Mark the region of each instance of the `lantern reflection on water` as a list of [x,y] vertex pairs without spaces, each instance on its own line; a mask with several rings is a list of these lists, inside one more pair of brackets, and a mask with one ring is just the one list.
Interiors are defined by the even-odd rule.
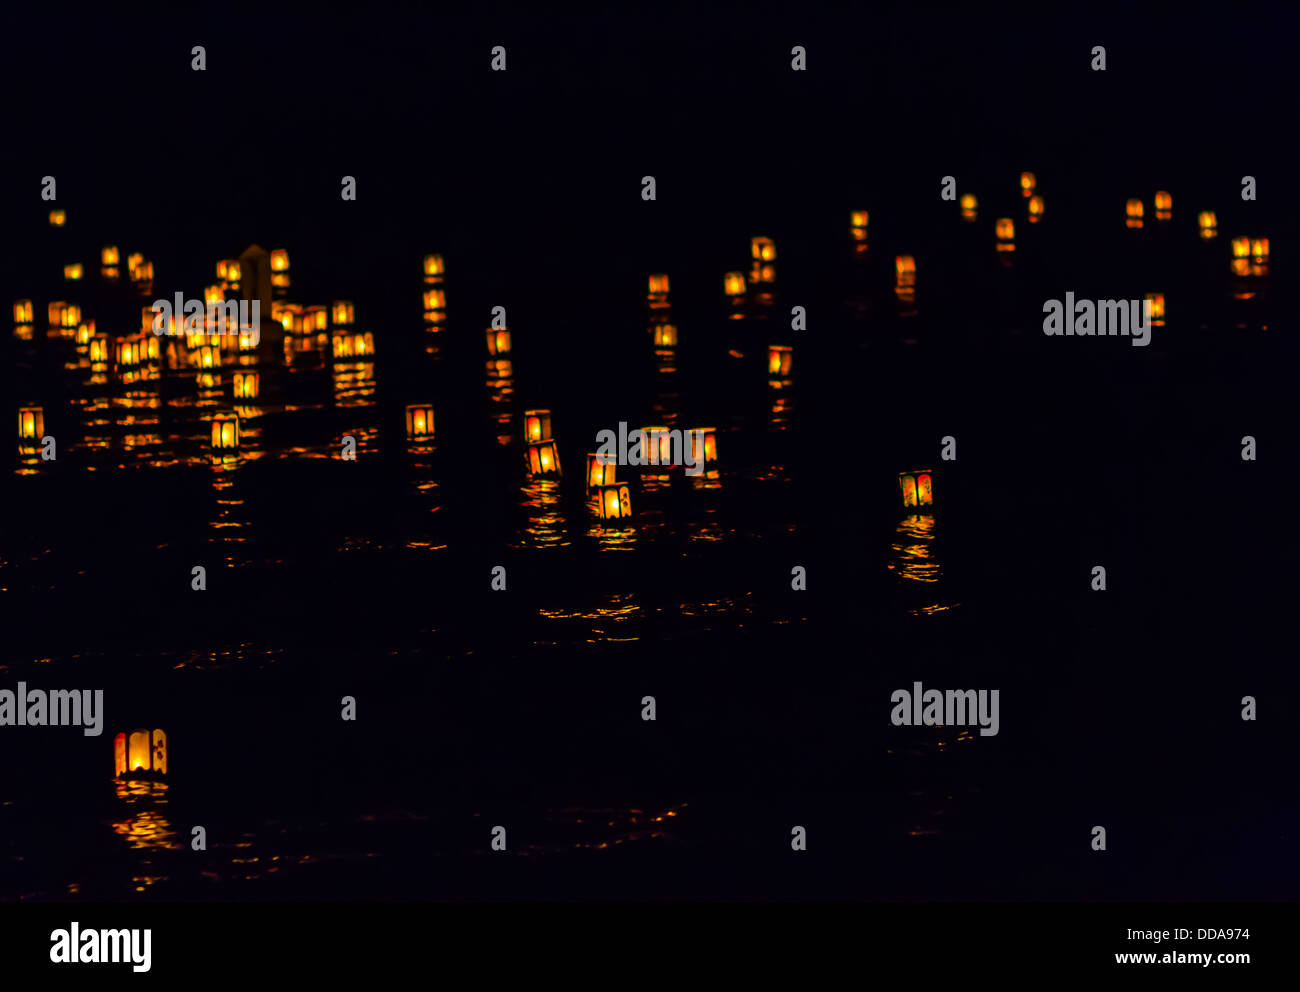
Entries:
[[411,404],[406,406],[405,414],[406,428],[407,439],[420,439],[434,437],[434,412],[431,404]]
[[856,242],[866,242],[868,239],[868,233],[869,215],[868,211],[852,211],[850,217],[850,226],[852,239]]
[[25,407],[18,410],[18,438],[23,439],[31,439],[40,440],[44,435],[44,420],[42,407]]
[[1215,213],[1210,211],[1203,211],[1198,216],[1198,224],[1200,231],[1200,235],[1203,240],[1209,240],[1217,237],[1217,218]]
[[1126,207],[1126,226],[1130,228],[1143,228],[1144,206],[1141,200],[1136,198],[1127,200]]
[[491,356],[504,355],[509,354],[511,350],[511,341],[509,329],[503,328],[487,328],[486,333],[487,350]]
[[554,440],[548,439],[533,442],[528,445],[527,457],[528,467],[533,476],[547,475],[560,475],[560,467],[557,447]]
[[625,482],[599,486],[597,490],[599,513],[602,519],[618,519],[631,517],[630,496],[629,487]]
[[549,410],[534,409],[524,411],[524,440],[529,443],[549,439],[551,435],[551,415]]
[[932,476],[930,470],[899,473],[899,479],[904,507],[928,506],[933,504],[932,489]]
[[146,778],[166,776],[168,771],[167,738],[162,729],[131,731],[129,736],[124,733],[118,733],[114,740],[115,778],[141,777]]
[[587,487],[592,488],[611,484],[615,481],[617,461],[615,457],[604,453],[588,453]]
[[217,414],[212,418],[211,444],[214,449],[238,449],[240,442],[239,415],[233,414]]

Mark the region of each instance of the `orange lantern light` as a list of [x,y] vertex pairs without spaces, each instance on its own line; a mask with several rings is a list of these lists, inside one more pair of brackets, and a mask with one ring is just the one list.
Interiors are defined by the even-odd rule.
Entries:
[[603,453],[588,453],[587,485],[589,489],[611,484],[615,481],[616,475],[617,461],[615,456]]
[[673,348],[677,346],[677,329],[675,325],[666,323],[652,325],[654,347]]
[[1126,226],[1130,228],[1143,228],[1144,206],[1141,200],[1136,198],[1127,199],[1126,206]]
[[904,507],[928,506],[933,504],[932,485],[932,475],[929,469],[910,472],[900,473],[899,479]]
[[1172,201],[1171,195],[1166,191],[1157,191],[1154,196],[1154,200],[1155,216],[1158,221],[1171,219]]
[[240,442],[240,431],[239,418],[236,413],[215,415],[212,420],[211,441],[213,449],[238,449]]
[[1147,317],[1154,327],[1164,325],[1165,309],[1165,298],[1163,293],[1148,293],[1145,297],[1145,302],[1148,307]]
[[23,407],[18,410],[18,438],[26,440],[40,440],[44,435],[44,419],[42,407]]
[[552,439],[534,441],[528,445],[527,454],[528,467],[533,476],[561,475],[556,442]]
[[767,262],[774,261],[776,257],[774,243],[771,239],[764,237],[753,237],[751,240],[751,250],[752,256],[755,261]]
[[168,771],[167,735],[160,729],[132,731],[129,735],[120,732],[114,738],[115,777],[120,779],[139,778],[153,779],[165,777]]
[[258,397],[260,385],[260,374],[256,371],[236,371],[233,376],[232,391],[234,399],[254,399]]
[[354,305],[349,301],[335,301],[333,304],[333,322],[335,326],[350,326],[354,320]]
[[774,377],[785,378],[790,375],[792,366],[792,347],[788,346],[772,345],[769,349],[769,376]]
[[530,443],[545,440],[551,438],[551,414],[549,410],[535,409],[524,411],[524,441]]
[[746,276],[741,272],[729,272],[725,274],[724,283],[726,295],[730,296],[734,298],[743,296],[746,290]]
[[408,439],[422,439],[435,437],[433,405],[429,404],[411,404],[406,407],[405,415],[406,423],[406,433]]
[[63,227],[66,223],[66,212],[63,210],[51,210],[48,215],[49,225],[52,227]]
[[1198,224],[1200,232],[1200,237],[1204,240],[1209,240],[1217,237],[1217,218],[1215,213],[1210,211],[1202,211],[1198,216]]
[[653,309],[661,309],[669,306],[669,278],[667,274],[651,274],[649,278],[649,287],[648,298],[649,306]]
[[89,342],[89,358],[92,363],[107,363],[109,354],[109,338],[105,335],[96,335],[91,338]]
[[1044,209],[1044,202],[1041,196],[1035,195],[1030,197],[1028,204],[1028,219],[1030,223],[1036,223],[1040,221],[1042,217]]
[[33,305],[30,299],[17,300],[14,304],[14,317],[15,323],[22,324],[29,324],[33,322]]
[[1009,252],[1015,250],[1014,239],[1014,224],[1011,218],[1000,218],[995,222],[996,250],[1000,252]]
[[630,494],[629,486],[625,483],[614,483],[607,485],[602,485],[597,488],[599,512],[602,519],[618,519],[631,517]]
[[1029,197],[1033,195],[1036,188],[1036,177],[1034,173],[1030,172],[1022,172],[1020,178],[1020,184],[1023,197]]
[[82,279],[83,273],[83,267],[80,262],[64,266],[64,277],[66,281],[76,281]]
[[976,219],[978,202],[976,196],[972,194],[963,194],[960,199],[960,206],[963,220],[971,221]]
[[509,354],[511,350],[511,341],[509,329],[504,328],[487,328],[486,333],[487,352],[492,356]]
[[423,257],[424,281],[428,283],[441,283],[444,273],[444,264],[443,257],[439,254],[430,254]]

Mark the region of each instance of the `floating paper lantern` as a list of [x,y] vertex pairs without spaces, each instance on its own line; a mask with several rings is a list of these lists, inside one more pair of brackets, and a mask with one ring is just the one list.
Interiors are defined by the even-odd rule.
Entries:
[[868,211],[852,211],[850,217],[850,225],[851,235],[854,241],[861,242],[865,242],[868,238],[868,233],[869,215]]
[[669,278],[667,274],[651,274],[649,278],[648,302],[651,309],[661,309],[669,306]]
[[89,340],[89,358],[92,363],[107,363],[109,354],[109,338],[105,335],[96,335]]
[[231,284],[236,284],[240,281],[241,275],[241,268],[239,260],[222,260],[217,263],[216,272],[219,279]]
[[275,249],[270,254],[270,267],[272,272],[284,272],[289,270],[289,258],[287,250],[281,249]]
[[597,491],[599,510],[602,519],[616,519],[631,517],[630,496],[629,487],[625,482],[599,486]]
[[528,443],[549,439],[551,435],[551,415],[549,410],[536,409],[524,411],[524,440]]
[[1030,223],[1037,223],[1041,219],[1044,209],[1044,202],[1041,196],[1035,195],[1029,198],[1028,207],[1028,219]]
[[736,298],[741,297],[746,293],[746,278],[743,272],[729,272],[725,274],[724,283],[726,295]]
[[1267,263],[1269,259],[1269,239],[1265,238],[1251,239],[1250,244],[1250,254],[1254,261],[1258,263]]
[[73,329],[80,323],[81,317],[80,307],[75,304],[65,304],[61,312],[61,326],[69,329]]
[[101,253],[101,265],[107,267],[119,266],[120,262],[120,255],[118,247],[109,245],[102,248]]
[[352,324],[354,320],[354,305],[349,301],[335,301],[333,304],[333,322],[335,326],[348,326]]
[[588,453],[587,485],[589,489],[612,484],[615,480],[617,463],[615,456],[604,453]]
[[963,194],[960,199],[960,205],[963,220],[970,221],[976,219],[978,202],[976,196],[972,194]]
[[432,404],[412,404],[406,406],[405,414],[406,426],[406,434],[408,439],[421,439],[434,437],[434,413]]
[[1022,172],[1020,178],[1020,184],[1023,197],[1031,197],[1034,193],[1036,186],[1036,177],[1034,173],[1030,172]]
[[115,778],[155,778],[167,776],[168,767],[167,743],[165,733],[160,729],[132,731],[129,735],[120,732],[114,738]]
[[233,375],[232,390],[234,399],[254,399],[258,397],[260,385],[260,374],[256,371],[236,371]]
[[143,342],[138,339],[125,339],[117,342],[116,353],[116,364],[120,367],[130,367],[140,365],[143,355]]
[[788,346],[772,345],[769,349],[769,376],[785,378],[789,376],[792,368],[792,347]]
[[1165,309],[1165,298],[1163,293],[1148,293],[1145,297],[1146,304],[1148,305],[1148,318],[1153,326],[1160,326],[1164,324]]
[[325,306],[310,306],[303,313],[302,326],[305,333],[322,332],[328,329],[328,312]]
[[84,322],[77,327],[75,339],[78,345],[87,345],[94,335],[93,321],[89,322]]
[[[47,305],[48,325],[52,328],[61,327],[63,323],[63,313],[68,304],[60,301],[52,301]],[[1249,242],[1245,239],[1234,239],[1234,254],[1235,252],[1237,240],[1245,240],[1246,250],[1248,253]]]
[[716,439],[716,428],[710,427],[690,429],[689,434],[692,450],[692,456],[691,461],[696,465],[706,468],[711,464],[715,464],[717,460]]
[[1210,211],[1202,211],[1198,216],[1198,224],[1200,232],[1200,237],[1204,240],[1209,240],[1217,237],[1217,218],[1215,213]]
[[774,261],[776,256],[774,244],[771,239],[764,237],[753,237],[751,240],[751,248],[752,256],[755,261],[767,262]]
[[1171,217],[1172,199],[1170,194],[1165,191],[1156,191],[1154,198],[1155,215],[1157,220],[1169,220]]
[[14,317],[15,323],[22,324],[29,324],[33,322],[33,305],[30,299],[17,300],[14,304]]
[[926,470],[912,472],[900,473],[899,479],[904,507],[928,506],[933,504],[931,471]]
[[52,227],[63,227],[66,222],[66,212],[63,210],[51,210],[48,215],[49,225]]
[[1009,252],[1015,250],[1014,239],[1014,224],[1011,218],[1000,218],[995,222],[996,250],[1000,252]]
[[213,449],[238,449],[240,442],[240,433],[239,418],[236,413],[214,415],[212,422],[211,441]]
[[656,324],[652,326],[654,346],[664,348],[672,348],[677,346],[677,330],[675,325],[664,323],[662,324]]
[[1139,228],[1143,227],[1144,210],[1143,202],[1139,199],[1133,198],[1126,201],[1126,226],[1130,228]]
[[511,341],[509,329],[503,328],[487,328],[486,333],[486,339],[489,355],[493,356],[509,354],[511,350]]
[[[216,344],[202,344],[197,350],[197,358],[198,366],[203,369],[219,368],[221,364],[220,346]],[[198,340],[204,340],[201,336]]]
[[18,410],[18,438],[23,439],[29,439],[40,440],[44,435],[44,420],[42,407],[25,407]]
[[76,281],[82,279],[83,273],[83,266],[79,263],[74,263],[64,267],[64,277],[66,281]]
[[350,332],[336,330],[332,337],[332,354],[336,358],[366,357],[374,354],[373,336],[371,332]]
[[556,443],[552,438],[533,442],[528,445],[527,454],[528,465],[532,475],[536,476],[560,474],[560,467]]
[[426,322],[436,324],[441,322],[445,317],[445,291],[441,289],[430,289],[425,291],[423,295],[424,307],[424,317]]
[[661,466],[673,465],[672,437],[669,427],[662,425],[655,425],[641,428],[644,438],[642,445],[643,449],[643,458]]
[[428,254],[423,258],[424,278],[425,283],[437,284],[441,282],[444,274],[444,266],[443,257],[439,254]]

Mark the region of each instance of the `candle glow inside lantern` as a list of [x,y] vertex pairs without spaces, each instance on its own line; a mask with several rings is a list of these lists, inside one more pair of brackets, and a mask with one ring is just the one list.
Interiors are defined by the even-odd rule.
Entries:
[[1154,207],[1156,220],[1162,221],[1171,219],[1172,201],[1171,195],[1166,191],[1157,191],[1154,196]]
[[14,304],[14,319],[16,324],[29,324],[33,322],[33,305],[30,299],[17,300]]
[[431,438],[435,436],[434,423],[434,413],[432,404],[409,404],[405,408],[406,431],[407,439],[418,439]]
[[77,327],[75,340],[78,345],[84,345],[88,344],[94,334],[94,321],[84,322]]
[[64,266],[64,277],[66,281],[77,281],[83,278],[83,267],[80,262]]
[[792,365],[792,347],[788,346],[772,345],[769,349],[769,376],[776,378],[786,378],[790,376]]
[[430,289],[423,292],[424,312],[425,321],[429,323],[440,323],[445,317],[445,291],[441,289]]
[[667,323],[657,323],[652,327],[654,347],[663,348],[674,348],[677,344],[677,330],[675,325]]
[[118,733],[114,740],[115,777],[120,779],[137,777],[154,778],[166,776],[168,769],[167,743],[165,733],[160,729],[139,729],[128,734]]
[[932,484],[932,474],[930,470],[899,473],[900,488],[904,507],[928,506],[933,505]]
[[753,259],[757,262],[769,262],[774,261],[776,256],[774,244],[771,239],[764,237],[753,237],[751,240],[751,251]]
[[287,250],[281,249],[272,250],[270,255],[271,285],[275,294],[281,296],[285,295],[290,284],[290,264]]
[[619,519],[631,517],[630,494],[629,486],[624,482],[598,486],[597,490],[599,511],[602,519]]
[[69,329],[75,329],[81,321],[81,314],[80,307],[75,304],[65,304],[61,312],[61,327]]
[[233,397],[237,399],[254,399],[258,397],[260,384],[260,374],[256,371],[236,371],[233,376],[232,389]]
[[850,224],[851,236],[855,242],[866,242],[868,239],[869,211],[852,211],[850,217]]
[[664,425],[655,425],[640,428],[644,436],[642,457],[662,467],[673,465],[672,435],[668,427]]
[[1202,211],[1198,216],[1198,225],[1200,232],[1200,237],[1204,240],[1209,240],[1217,237],[1217,218],[1215,213],[1210,211]]
[[1022,195],[1027,198],[1032,196],[1036,188],[1036,177],[1034,173],[1030,172],[1022,172],[1020,178],[1020,184],[1022,191]]
[[332,350],[334,358],[366,357],[374,354],[373,336],[371,332],[352,333],[336,330],[332,338]]
[[617,461],[615,457],[604,453],[588,453],[587,487],[592,488],[609,485],[615,482]]
[[96,335],[91,338],[89,342],[89,358],[92,363],[105,363],[108,361],[109,349],[109,338],[105,335]]
[[729,272],[725,274],[724,281],[725,293],[734,299],[741,297],[745,294],[746,288],[746,279],[744,273],[740,272]]
[[916,266],[913,256],[896,256],[896,279],[895,292],[901,302],[909,303],[915,300]]
[[1148,308],[1147,316],[1153,326],[1164,326],[1165,306],[1165,298],[1163,293],[1147,293],[1145,297],[1145,304]]
[[692,448],[692,463],[708,472],[710,464],[716,467],[717,458],[716,441],[716,428],[709,427],[691,429],[689,435]]
[[107,280],[116,280],[119,275],[119,266],[120,255],[118,247],[109,245],[102,248],[101,253],[101,276]]
[[221,363],[220,348],[218,344],[203,344],[197,349],[198,353],[198,367],[205,369],[219,368]]
[[220,260],[216,267],[217,278],[228,284],[227,288],[237,288],[241,278],[241,268],[239,260]]
[[535,476],[552,475],[560,475],[560,465],[556,443],[552,438],[529,443],[527,451],[527,460],[531,474]]
[[349,301],[335,301],[333,304],[333,322],[335,326],[350,326],[354,320],[354,305]]
[[312,306],[306,308],[303,314],[302,326],[305,333],[322,332],[327,329],[328,321],[328,312],[325,306]]
[[667,274],[651,274],[649,278],[648,302],[651,309],[661,309],[669,306],[669,278]]
[[486,332],[487,349],[490,356],[505,355],[511,352],[511,341],[509,329],[503,328],[495,329],[489,327]]
[[1014,239],[1014,224],[1011,218],[1000,218],[995,223],[996,247],[997,252],[1009,252],[1015,250]]
[[549,410],[535,409],[524,411],[524,438],[526,442],[531,443],[549,439],[551,435],[551,414]]
[[63,227],[66,223],[66,212],[63,210],[51,210],[48,215],[49,225],[52,227]]
[[1126,226],[1130,228],[1143,228],[1144,206],[1141,200],[1136,198],[1127,199],[1126,206]]
[[119,367],[132,367],[140,364],[143,355],[142,340],[127,339],[117,342],[116,362]]
[[240,442],[240,430],[238,414],[217,414],[212,418],[211,444],[214,449],[238,449]]
[[960,207],[963,220],[968,221],[972,221],[976,219],[978,202],[976,196],[972,194],[963,194],[960,199]]
[[18,438],[28,440],[40,440],[44,435],[44,420],[42,407],[23,407],[18,410]]
[[1036,223],[1040,221],[1044,210],[1044,202],[1041,196],[1035,195],[1029,198],[1028,207],[1028,219],[1030,223]]
[[444,273],[444,266],[443,257],[439,254],[428,254],[423,258],[424,282],[432,284],[441,283]]

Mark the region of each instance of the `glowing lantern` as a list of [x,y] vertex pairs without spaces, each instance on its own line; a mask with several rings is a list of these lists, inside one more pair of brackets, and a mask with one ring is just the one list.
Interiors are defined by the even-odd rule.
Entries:
[[776,256],[774,244],[771,239],[763,237],[753,237],[751,240],[751,248],[752,256],[755,261],[769,262],[774,261]]
[[102,247],[101,256],[101,264],[106,267],[119,265],[120,256],[119,249],[115,246],[109,246]]
[[166,776],[168,769],[168,761],[166,735],[161,729],[132,731],[129,736],[120,732],[114,738],[115,777],[120,778],[142,777],[149,778]]
[[1269,241],[1266,237],[1259,239],[1251,239],[1250,244],[1250,253],[1256,263],[1267,263],[1269,259]]
[[972,194],[963,194],[960,199],[960,205],[963,220],[971,221],[976,219],[978,202],[976,196]]
[[629,487],[625,482],[599,486],[597,490],[600,515],[602,519],[619,519],[631,516],[630,497]]
[[486,331],[486,338],[488,353],[493,356],[509,354],[511,350],[511,341],[509,329],[504,328],[494,329],[489,327]]
[[552,438],[533,442],[528,445],[527,458],[529,468],[533,476],[544,475],[560,475],[560,466],[556,443]]
[[71,329],[76,327],[80,323],[81,315],[80,306],[73,304],[65,304],[61,312],[61,323],[62,327]]
[[435,323],[441,321],[445,315],[445,291],[441,289],[430,289],[423,293],[425,316],[426,321]]
[[289,270],[289,258],[287,250],[279,249],[272,251],[270,255],[270,267],[273,272],[283,272]]
[[238,449],[240,441],[239,418],[236,413],[215,415],[212,420],[211,442],[213,449]]
[[200,368],[206,369],[219,368],[221,364],[220,346],[216,344],[203,344],[197,349],[198,353],[198,364]]
[[15,323],[22,324],[28,324],[33,322],[33,305],[30,299],[19,300],[14,303],[14,317]]
[[341,358],[370,356],[374,354],[373,336],[371,332],[357,333],[352,333],[341,331],[335,331],[332,338],[332,349],[334,357]]
[[303,315],[302,325],[304,332],[309,333],[316,331],[323,331],[327,330],[328,314],[327,309],[322,306],[307,307]]
[[87,345],[94,334],[93,321],[87,323],[83,323],[79,325],[76,331],[76,343],[79,345]]
[[1250,254],[1250,239],[1245,237],[1232,238],[1231,245],[1232,253],[1235,258],[1248,258]]
[[1198,216],[1198,224],[1200,231],[1200,237],[1204,240],[1209,240],[1217,237],[1217,218],[1215,212],[1203,211]]
[[91,338],[89,342],[89,358],[92,363],[105,363],[108,361],[109,349],[109,338],[105,335],[98,335]]
[[654,347],[671,348],[676,347],[677,343],[677,330],[674,324],[655,324],[652,329],[653,331]]
[[1172,201],[1171,196],[1167,191],[1156,191],[1154,198],[1155,217],[1158,221],[1163,220],[1169,220],[1171,216]]
[[662,467],[673,464],[672,437],[669,427],[662,425],[641,427],[644,436],[643,447],[643,458],[649,459]]
[[615,480],[617,462],[615,456],[602,453],[588,453],[587,487],[594,488],[612,484]]
[[725,294],[734,298],[743,296],[746,290],[746,282],[745,275],[741,272],[729,272],[724,275]]
[[41,439],[44,435],[44,428],[43,407],[25,407],[18,410],[18,438],[23,439]]
[[649,278],[649,286],[648,301],[651,309],[660,309],[669,306],[668,296],[669,292],[669,277],[665,274],[651,274]]
[[116,351],[116,362],[119,367],[129,367],[139,365],[142,359],[142,341],[134,339],[118,341]]
[[333,305],[333,322],[335,326],[348,326],[352,324],[354,319],[354,305],[349,301],[335,301]]
[[1145,296],[1146,305],[1148,306],[1148,312],[1147,316],[1153,326],[1161,326],[1164,324],[1165,308],[1165,299],[1163,293],[1150,293]]
[[1036,223],[1042,218],[1044,207],[1044,202],[1042,196],[1034,195],[1029,199],[1028,206],[1028,218],[1030,223]]
[[928,506],[933,504],[931,471],[926,470],[912,472],[900,473],[899,479],[904,507]]
[[691,461],[697,466],[701,466],[706,469],[717,461],[716,440],[716,429],[712,427],[694,428],[689,432],[692,448],[692,454]]
[[1143,228],[1144,206],[1140,199],[1133,198],[1126,201],[1126,226],[1130,228]]
[[1009,218],[1000,218],[995,222],[996,250],[1000,252],[1009,252],[1015,250],[1014,239],[1014,222]]
[[431,404],[411,404],[406,407],[405,414],[407,439],[433,438],[435,434],[434,423],[434,412]]
[[81,279],[83,274],[83,266],[79,263],[74,263],[64,267],[64,278],[68,281],[76,281]]
[[230,284],[232,287],[240,281],[241,275],[241,268],[238,260],[222,260],[217,263],[216,271],[218,279]]
[[524,441],[531,443],[551,438],[551,415],[549,410],[536,409],[524,411]]
[[[53,301],[48,304],[47,310],[48,318],[48,324],[51,328],[62,326],[62,316],[65,309],[68,305],[64,302],[58,301]],[[1245,241],[1248,250],[1248,240],[1240,239]],[[1234,253],[1235,249],[1236,241],[1234,241]]]
[[233,376],[232,390],[234,399],[254,399],[258,397],[260,384],[260,374],[256,371],[236,371]]
[[1023,197],[1029,197],[1033,195],[1036,187],[1036,177],[1034,173],[1030,172],[1022,172],[1020,179],[1020,184]]
[[66,212],[63,210],[50,210],[48,220],[51,227],[63,227],[66,222]]
[[866,211],[852,211],[850,219],[851,233],[853,240],[859,242],[865,242],[868,238],[869,213]]
[[424,282],[432,284],[440,283],[444,274],[444,264],[443,257],[439,254],[431,254],[424,256],[423,260],[424,274]]
[[792,348],[788,346],[772,345],[769,349],[769,376],[784,378],[789,377],[792,367]]
[[897,296],[904,302],[909,302],[915,299],[916,270],[914,258],[910,256],[896,256],[896,282],[895,291]]

